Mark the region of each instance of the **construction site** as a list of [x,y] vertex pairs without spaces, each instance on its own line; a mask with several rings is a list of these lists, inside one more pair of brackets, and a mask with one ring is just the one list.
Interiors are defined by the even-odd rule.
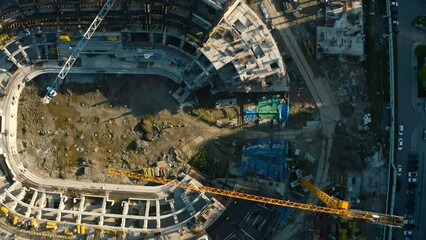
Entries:
[[[1,72],[2,133],[0,203],[5,236],[21,236],[25,239],[43,238],[56,239],[363,239],[382,236],[385,226],[398,227],[404,225],[404,217],[389,214],[383,200],[386,196],[387,164],[385,123],[370,101],[364,67],[359,63],[365,60],[361,1],[337,1],[332,4],[308,1],[226,1],[219,0],[185,1],[107,1],[68,4],[58,3],[27,3],[39,13],[64,15],[55,19],[31,20],[21,23],[3,20],[2,25],[11,37],[1,38],[5,73]],[[71,14],[76,8],[83,18],[74,19]],[[341,33],[348,26],[356,33],[347,35]],[[9,19],[13,19],[22,13],[10,11]],[[335,46],[342,39],[354,44]],[[23,14],[29,17],[33,14],[29,8]],[[127,12],[135,17],[122,18]],[[61,19],[61,27],[57,27],[57,19]]]

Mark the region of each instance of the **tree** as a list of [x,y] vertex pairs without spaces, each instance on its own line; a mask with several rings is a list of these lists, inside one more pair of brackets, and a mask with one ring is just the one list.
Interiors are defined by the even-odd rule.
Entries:
[[418,74],[419,78],[422,82],[426,82],[426,68],[424,65],[420,70]]
[[202,172],[206,174],[214,177],[218,166],[217,165],[214,161],[212,161],[211,157],[208,152],[205,148],[201,148],[189,161],[188,163],[193,167]]

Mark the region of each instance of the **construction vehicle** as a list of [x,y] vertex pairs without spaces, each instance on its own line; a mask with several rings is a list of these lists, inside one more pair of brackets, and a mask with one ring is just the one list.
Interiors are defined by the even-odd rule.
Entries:
[[57,223],[52,221],[48,221],[50,222],[47,222],[45,229],[48,230],[53,230],[57,229]]
[[68,35],[60,35],[59,39],[61,40],[59,41],[70,42],[71,41],[71,37]]
[[85,228],[85,226],[83,225],[77,225],[77,233],[80,234],[84,235],[86,233]]
[[8,217],[9,213],[9,209],[5,206],[2,206],[0,209],[1,213],[6,217]]
[[[42,99],[43,104],[48,104],[52,98],[56,96],[58,87],[60,86],[82,51],[104,18],[115,2],[115,0],[107,0],[100,11],[95,18],[83,36],[66,61],[63,65],[60,71],[55,79],[52,84],[46,87],[47,93]],[[67,41],[67,40],[71,41],[71,38],[67,35],[61,35],[60,38],[61,41]]]
[[17,216],[13,216],[12,223],[13,226],[17,226],[19,219],[19,217]]
[[108,41],[117,41],[118,40],[118,36],[107,36],[105,39]]
[[64,230],[64,235],[69,236],[73,236],[74,234],[74,232],[69,230]]
[[38,223],[37,220],[33,218],[32,220],[31,218],[30,225],[31,223],[31,228],[33,228],[33,229],[38,227]]
[[107,234],[112,237],[117,236],[117,230],[105,230],[105,234]]
[[210,193],[227,197],[237,198],[261,203],[293,208],[323,213],[332,214],[351,219],[362,219],[371,221],[372,223],[386,225],[393,227],[402,227],[404,224],[404,218],[400,216],[390,215],[359,210],[351,209],[349,202],[337,199],[330,196],[307,181],[308,180],[301,179],[302,186],[304,186],[327,205],[326,207],[305,203],[294,202],[289,200],[285,200],[261,196],[240,192],[204,186],[198,187],[192,184],[176,180],[172,181],[167,179],[149,176],[115,168],[108,168],[107,173],[122,176],[152,182],[164,185],[167,184],[188,190],[198,191]]

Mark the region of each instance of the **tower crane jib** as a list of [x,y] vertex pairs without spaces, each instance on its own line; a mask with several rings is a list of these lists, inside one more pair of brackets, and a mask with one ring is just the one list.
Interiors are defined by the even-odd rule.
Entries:
[[[185,182],[173,180],[173,181],[167,179],[144,175],[120,169],[112,168],[108,168],[108,173],[121,176],[162,184],[168,184],[188,190],[192,190],[210,193],[227,197],[237,198],[262,203],[286,207],[294,208],[316,212],[333,214],[352,219],[361,219],[368,220],[376,224],[380,224],[395,227],[402,227],[404,224],[404,218],[400,216],[390,215],[379,213],[369,212],[360,210],[350,209],[348,204],[344,203],[342,204],[337,202],[325,207],[306,203],[302,203],[279,199],[261,196],[240,192],[204,186],[198,187],[192,184]],[[324,200],[331,197],[325,197],[321,200]],[[303,183],[307,186],[306,182]],[[346,201],[338,200],[344,202]]]
[[52,98],[57,94],[56,92],[59,87],[60,86],[77,59],[82,51],[105,17],[108,12],[114,4],[116,0],[108,0],[104,5],[91,24],[77,45],[73,50],[71,54],[66,61],[55,79],[51,85],[46,88],[47,92],[45,96],[41,101],[46,104],[49,103]]

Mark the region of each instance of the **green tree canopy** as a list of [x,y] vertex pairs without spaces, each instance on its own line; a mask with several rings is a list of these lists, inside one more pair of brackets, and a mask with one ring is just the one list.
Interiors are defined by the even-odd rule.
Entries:
[[424,65],[420,70],[418,75],[420,80],[423,82],[426,82],[426,68]]

